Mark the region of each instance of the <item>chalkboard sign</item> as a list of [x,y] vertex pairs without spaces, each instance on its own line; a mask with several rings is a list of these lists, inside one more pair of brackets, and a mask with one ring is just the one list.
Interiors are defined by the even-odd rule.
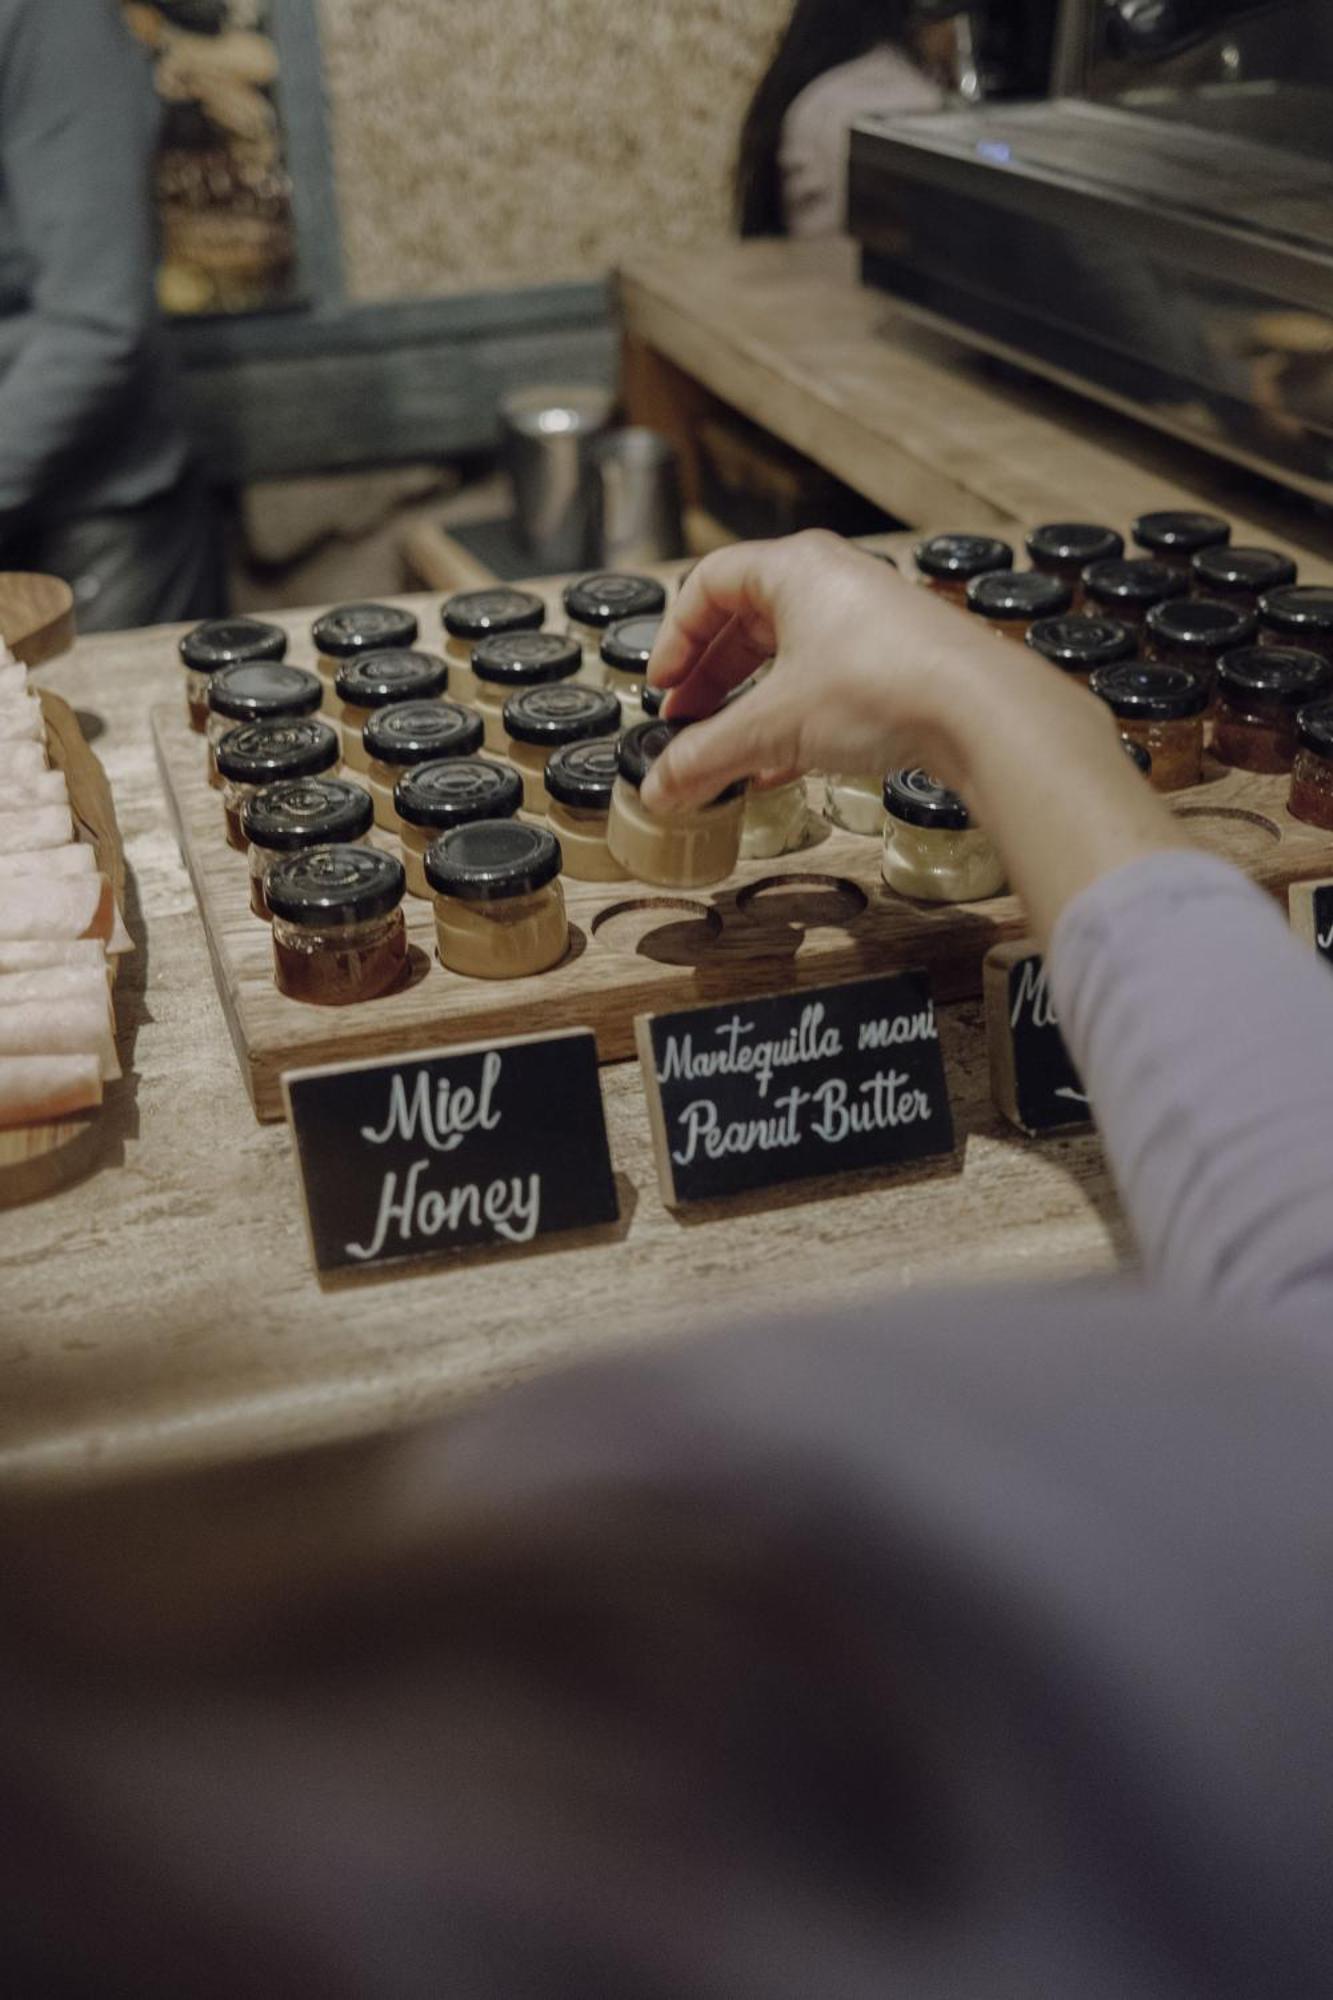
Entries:
[[530,1242],[542,1234],[613,1223],[618,1213],[592,1032],[576,1032],[290,1073],[282,1078],[288,1117],[293,1129],[315,1264],[323,1272],[417,1259],[481,1244],[498,1248]]
[[983,978],[992,1091],[998,1109],[1024,1132],[1034,1135],[1090,1124],[1089,1099],[1066,1048],[1051,1000],[1044,963],[1030,941],[998,946],[986,956]]
[[952,1119],[929,980],[924,973],[911,972],[750,1001],[642,1017],[635,1025],[664,1199],[672,1206],[839,1172],[898,1164],[952,1152]]
[[1296,932],[1307,940],[1326,961],[1333,963],[1333,879],[1294,884],[1288,891],[1291,923]]

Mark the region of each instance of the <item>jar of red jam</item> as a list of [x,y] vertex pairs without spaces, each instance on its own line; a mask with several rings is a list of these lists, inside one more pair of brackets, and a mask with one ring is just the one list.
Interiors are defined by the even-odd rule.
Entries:
[[426,898],[430,893],[423,870],[426,853],[441,834],[467,824],[513,818],[524,801],[520,775],[505,765],[481,757],[467,756],[422,764],[406,773],[395,787],[394,798],[409,893]]
[[1239,602],[1252,611],[1257,610],[1259,599],[1269,591],[1296,582],[1297,564],[1278,551],[1257,547],[1224,545],[1197,552],[1191,564],[1195,593],[1201,596]]
[[287,633],[271,623],[245,618],[208,621],[195,627],[179,641],[179,653],[185,670],[187,718],[195,733],[205,733],[207,722],[207,692],[212,676],[221,670],[243,662],[283,660],[287,647]]
[[1242,606],[1226,600],[1185,597],[1165,601],[1149,609],[1143,630],[1148,656],[1159,663],[1187,667],[1200,674],[1211,691],[1218,660],[1226,652],[1248,645],[1255,638],[1257,627],[1254,615]]
[[1324,830],[1333,831],[1333,701],[1325,700],[1298,711],[1296,726],[1296,752],[1292,770],[1288,809],[1294,817]]
[[1098,668],[1134,658],[1138,650],[1138,635],[1131,627],[1115,619],[1083,613],[1037,620],[1029,629],[1026,642],[1035,651],[1061,670],[1086,682],[1090,674]]
[[402,648],[368,653],[340,664],[335,679],[338,718],[343,740],[343,760],[349,767],[365,772],[369,761],[362,738],[371,714],[398,703],[433,699],[443,694],[447,684],[447,666],[439,657],[410,649]]
[[1213,750],[1220,763],[1269,774],[1291,770],[1297,750],[1296,721],[1298,711],[1323,699],[1333,688],[1333,665],[1314,653],[1299,649],[1252,645],[1224,654],[1218,664],[1215,689]]
[[404,870],[398,859],[365,845],[330,845],[284,855],[269,866],[264,888],[271,914],[276,986],[287,997],[317,1005],[347,1005],[380,997],[399,982],[407,964],[407,941],[403,914]]
[[584,661],[581,646],[567,635],[543,631],[494,636],[478,643],[472,655],[476,711],[482,716],[487,749],[502,753],[505,747],[504,707],[511,696],[528,689],[568,683],[577,677]]
[[525,808],[532,813],[546,812],[545,768],[551,755],[562,746],[619,734],[622,706],[609,689],[591,687],[585,683],[566,683],[524,689],[508,698],[503,709],[504,747],[511,763],[523,780]]
[[1131,531],[1133,542],[1158,561],[1189,574],[1194,556],[1201,551],[1225,545],[1230,539],[1230,526],[1223,518],[1206,512],[1183,510],[1166,510],[1143,514],[1132,525]]
[[1093,523],[1062,522],[1040,525],[1026,537],[1026,549],[1033,569],[1058,578],[1071,588],[1074,610],[1080,608],[1083,597],[1083,572],[1092,562],[1121,558],[1124,552],[1124,539],[1116,530]]
[[663,621],[659,616],[624,619],[608,629],[601,642],[600,656],[603,664],[603,678],[605,687],[617,696],[623,711],[626,726],[643,719],[641,697],[651,656]]
[[600,650],[603,637],[612,626],[628,618],[660,617],[666,609],[666,590],[656,579],[625,572],[602,572],[583,577],[564,588],[563,601],[569,635],[581,644],[590,678],[600,680]]
[[336,607],[315,620],[311,629],[311,639],[317,654],[316,669],[328,686],[333,687],[339,666],[366,653],[412,647],[418,638],[418,622],[413,614],[401,609],[377,603],[360,603]]
[[466,706],[475,706],[477,689],[470,673],[473,648],[487,638],[539,631],[545,623],[546,605],[537,594],[505,586],[458,592],[445,601],[440,615],[446,638],[445,655],[449,665],[451,692]]
[[1108,615],[1132,626],[1141,626],[1152,605],[1187,594],[1189,586],[1188,575],[1150,557],[1102,560],[1087,567],[1083,579],[1085,601],[1095,613]]
[[246,845],[241,816],[246,801],[265,786],[287,779],[314,778],[332,772],[339,763],[339,735],[328,723],[314,716],[290,721],[261,721],[238,725],[223,736],[216,748],[217,769],[222,780],[223,804],[228,843],[242,853]]
[[483,726],[480,716],[449,700],[427,700],[399,703],[374,711],[364,727],[363,742],[367,760],[367,775],[376,824],[388,832],[401,833],[394,794],[399,780],[424,764],[473,756],[483,743]]
[[212,676],[208,692],[208,772],[210,784],[220,785],[215,762],[216,745],[230,729],[246,721],[299,719],[320,710],[324,687],[317,674],[279,661],[256,661],[223,668]]
[[1118,720],[1122,736],[1142,745],[1151,758],[1151,782],[1156,790],[1167,792],[1198,785],[1202,778],[1203,721],[1210,693],[1203,679],[1190,669],[1151,663],[1125,662],[1094,671],[1089,684],[1093,693],[1106,702]]
[[968,612],[984,619],[997,632],[1016,641],[1024,641],[1034,621],[1060,617],[1070,612],[1072,601],[1071,587],[1056,577],[1032,570],[994,572],[973,579],[966,587],[965,602]]
[[373,825],[372,802],[365,789],[344,779],[319,778],[290,780],[266,787],[247,801],[242,813],[242,827],[247,840],[251,910],[266,921],[270,915],[263,887],[269,866],[280,856],[329,845],[364,843]]
[[965,603],[968,583],[983,575],[1012,568],[1014,557],[1011,545],[993,537],[958,533],[946,533],[931,537],[917,545],[914,555],[917,571],[927,587],[962,607]]
[[1292,646],[1316,652],[1333,661],[1333,585],[1296,585],[1278,588],[1265,594],[1259,605],[1260,641],[1265,644]]

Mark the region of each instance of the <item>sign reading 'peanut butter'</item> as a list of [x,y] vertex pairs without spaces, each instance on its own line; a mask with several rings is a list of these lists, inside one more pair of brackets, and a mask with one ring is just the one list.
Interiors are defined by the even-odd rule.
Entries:
[[552,1036],[288,1073],[282,1081],[295,1142],[314,1258],[320,1272],[358,1269],[479,1246],[497,1248],[526,1244],[545,1234],[612,1224],[618,1213],[592,1032],[577,1030]]
[[664,1198],[672,1206],[815,1177],[917,1161],[953,1152],[953,1122],[928,976],[916,971],[749,1001],[643,1017],[635,1024]]

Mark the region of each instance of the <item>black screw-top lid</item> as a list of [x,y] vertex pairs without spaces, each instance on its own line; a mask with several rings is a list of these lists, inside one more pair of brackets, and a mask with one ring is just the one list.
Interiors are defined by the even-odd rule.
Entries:
[[1027,643],[1045,658],[1066,671],[1089,672],[1098,667],[1134,657],[1138,649],[1137,635],[1132,628],[1115,619],[1088,615],[1072,615],[1038,620],[1033,623],[1027,635]]
[[208,707],[212,714],[237,722],[274,716],[301,716],[314,713],[322,702],[323,684],[315,673],[275,660],[266,659],[245,662],[220,669],[211,678],[208,687]]
[[369,717],[362,732],[363,747],[371,758],[394,766],[414,766],[439,759],[471,755],[481,747],[485,728],[481,717],[457,703],[441,700],[420,700],[393,704],[375,711]]
[[1296,708],[1318,701],[1333,684],[1333,667],[1322,656],[1303,649],[1253,645],[1226,652],[1217,663],[1218,689],[1241,698],[1256,697],[1266,704]]
[[1295,642],[1302,637],[1326,639],[1333,635],[1333,585],[1288,585],[1273,590],[1263,595],[1259,605],[1260,622],[1265,628],[1289,634]]
[[1071,579],[1077,578],[1090,562],[1120,558],[1124,551],[1124,539],[1116,530],[1093,523],[1062,522],[1039,525],[1026,537],[1026,549],[1033,561],[1049,562],[1068,572]]
[[[618,745],[618,774],[636,789],[640,788],[649,769],[676,736],[691,725],[689,721],[667,721],[658,719],[635,725],[620,737]],[[732,800],[742,795],[746,788],[744,780],[738,780],[726,787],[710,804],[718,804]]]
[[1149,558],[1109,559],[1091,564],[1082,573],[1087,596],[1114,609],[1118,606],[1145,607],[1185,594],[1189,586],[1187,577],[1164,564]]
[[1069,611],[1072,601],[1071,588],[1060,578],[1037,571],[1001,571],[984,574],[969,581],[966,588],[967,610],[991,619],[1029,622],[1035,619],[1058,616]]
[[504,704],[503,717],[506,733],[515,741],[548,748],[617,733],[621,722],[620,704],[613,692],[581,684],[560,684],[553,686],[527,688],[509,698]]
[[351,706],[372,709],[410,700],[425,700],[441,695],[447,684],[447,665],[437,656],[404,648],[370,651],[340,664],[335,674],[335,688],[340,699]]
[[336,659],[351,659],[362,653],[413,646],[418,636],[418,622],[414,615],[398,608],[376,603],[361,603],[337,607],[315,620],[311,629],[312,641],[320,653]]
[[401,820],[409,824],[442,830],[476,821],[505,819],[517,812],[524,798],[521,776],[507,765],[470,755],[425,763],[408,771],[394,786],[394,805]]
[[575,676],[582,664],[582,651],[577,641],[563,634],[540,631],[523,631],[515,633],[491,635],[478,642],[471,655],[472,670],[479,680],[502,687],[512,688],[557,683]]
[[1321,758],[1333,760],[1333,700],[1325,700],[1301,709],[1298,713],[1296,730],[1298,743]]
[[445,833],[427,849],[423,866],[428,883],[439,893],[472,902],[494,902],[536,891],[553,881],[560,872],[563,858],[559,841],[549,830],[510,819],[489,819],[457,827]]
[[373,820],[373,803],[367,790],[344,779],[315,778],[280,781],[246,799],[242,812],[242,824],[247,839],[256,846],[278,852],[291,852],[313,846],[357,841],[370,831]]
[[1152,767],[1152,758],[1145,746],[1126,736],[1121,736],[1121,748],[1144,776],[1150,775]]
[[554,752],[545,767],[545,787],[552,798],[571,807],[597,811],[608,808],[618,767],[617,743],[609,737],[568,744]]
[[1243,646],[1254,638],[1258,623],[1250,611],[1224,600],[1200,598],[1179,598],[1164,601],[1149,608],[1145,622],[1147,630],[1159,641],[1207,660],[1230,648]]
[[627,618],[661,615],[666,605],[666,593],[662,584],[651,578],[629,573],[609,572],[587,576],[567,586],[562,597],[567,616],[582,624],[605,628]]
[[640,705],[646,717],[653,718],[660,715],[668,690],[645,683],[639,694]]
[[1196,579],[1216,594],[1244,593],[1257,595],[1295,582],[1298,570],[1294,561],[1277,551],[1256,547],[1223,545],[1199,551],[1193,556],[1191,567]]
[[621,620],[606,632],[601,642],[601,658],[606,664],[621,672],[642,675],[646,673],[651,655],[663,622],[661,617],[639,617]]
[[258,721],[236,725],[221,738],[214,753],[219,774],[230,782],[263,785],[280,779],[318,776],[338,763],[341,744],[337,733],[326,721],[310,718]]
[[238,663],[261,660],[277,661],[284,658],[288,642],[286,632],[271,623],[245,618],[206,621],[180,638],[179,652],[184,665],[192,671],[210,673]]
[[940,831],[960,831],[969,829],[972,824],[966,805],[958,794],[942,786],[921,768],[893,771],[883,781],[883,802],[887,812],[894,818],[913,826]]
[[491,588],[456,593],[444,603],[441,613],[442,624],[450,636],[465,640],[477,641],[494,634],[539,630],[545,620],[545,604],[541,598],[530,592],[509,588]]
[[265,898],[274,917],[310,929],[363,923],[389,914],[400,905],[406,888],[403,862],[377,849],[343,844],[317,847],[285,855],[269,866],[264,881]]
[[1206,512],[1168,510],[1148,513],[1134,521],[1131,531],[1134,542],[1140,547],[1156,553],[1180,556],[1191,555],[1202,549],[1222,545],[1229,541],[1231,531],[1226,519]]
[[967,534],[947,533],[932,537],[918,544],[914,552],[917,568],[923,574],[936,579],[958,583],[989,572],[1011,569],[1013,562],[1013,550],[1008,544],[995,538]]
[[1207,682],[1192,670],[1172,665],[1126,662],[1096,670],[1090,678],[1090,690],[1106,702],[1116,716],[1132,721],[1181,720],[1201,713],[1208,707],[1209,693]]

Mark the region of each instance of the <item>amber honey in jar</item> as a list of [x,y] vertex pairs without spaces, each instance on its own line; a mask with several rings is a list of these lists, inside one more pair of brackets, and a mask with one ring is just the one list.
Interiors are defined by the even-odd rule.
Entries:
[[1072,594],[1069,585],[1057,577],[1030,570],[993,572],[973,579],[966,587],[965,606],[969,613],[986,621],[995,632],[1016,641],[1024,641],[1033,622],[1063,616],[1071,610]]
[[445,601],[440,614],[445,637],[445,657],[449,664],[451,693],[467,707],[475,707],[478,695],[471,668],[473,649],[481,642],[490,638],[539,631],[545,623],[546,609],[544,601],[534,593],[506,586],[459,591]]
[[424,871],[425,854],[442,833],[477,821],[506,819],[516,815],[524,799],[521,777],[506,765],[472,755],[421,764],[404,774],[394,789],[394,801],[409,892],[424,898],[430,894]]
[[1219,761],[1233,767],[1268,773],[1290,771],[1297,753],[1296,718],[1300,710],[1325,698],[1333,688],[1333,666],[1319,655],[1302,649],[1250,645],[1224,655],[1217,666],[1212,750]]
[[993,537],[958,533],[946,533],[931,537],[916,546],[914,557],[919,576],[930,589],[962,607],[965,602],[967,586],[974,579],[988,573],[1011,569],[1014,560],[1012,546]]
[[557,749],[574,743],[617,735],[621,722],[621,706],[616,696],[608,689],[568,681],[551,685],[525,688],[507,698],[503,708],[504,748],[523,784],[525,809],[535,814],[547,809],[547,794],[544,780],[547,761]]
[[287,633],[275,625],[247,617],[207,621],[195,627],[179,641],[179,653],[185,670],[187,719],[195,733],[205,734],[208,714],[207,693],[212,677],[219,671],[241,663],[283,660],[287,647]]
[[1296,582],[1297,566],[1291,559],[1277,551],[1258,547],[1224,544],[1197,552],[1191,561],[1194,592],[1200,596],[1237,602],[1254,612],[1262,596],[1269,591]]
[[923,769],[892,772],[884,781],[885,828],[882,873],[887,885],[902,895],[927,902],[954,903],[983,900],[1000,894],[1005,885],[1005,867],[990,837],[975,825],[961,796],[940,785]]
[[530,632],[496,636],[480,642],[474,649],[472,661],[477,711],[483,718],[486,748],[499,754],[505,750],[506,732],[504,717],[506,701],[521,691],[571,683],[579,674],[583,658],[580,646],[567,635],[551,632]]
[[366,725],[373,713],[399,703],[431,700],[443,695],[447,684],[447,667],[441,658],[411,649],[402,648],[368,653],[340,664],[335,680],[344,762],[351,768],[366,773],[369,761],[363,738]]
[[243,853],[246,845],[241,815],[246,801],[265,786],[287,779],[320,777],[334,770],[339,763],[339,737],[333,726],[314,716],[293,720],[269,720],[237,725],[221,738],[215,754],[222,785],[224,817],[229,845]]
[[1170,792],[1198,784],[1202,778],[1203,721],[1210,694],[1205,680],[1191,669],[1154,663],[1126,662],[1095,671],[1090,680],[1091,690],[1111,708],[1125,737],[1142,745],[1151,758],[1151,782],[1156,790]]
[[428,763],[473,756],[484,740],[481,717],[449,700],[424,700],[399,703],[374,711],[365,725],[362,738],[367,760],[366,772],[376,823],[385,831],[402,834],[395,798],[397,784],[408,772]]
[[713,885],[731,875],[739,857],[746,787],[742,780],[725,788],[716,799],[688,813],[657,817],[644,808],[640,795],[642,783],[653,763],[687,724],[659,720],[637,724],[618,739],[618,775],[613,790],[608,836],[611,853],[631,877],[660,887],[691,888]]
[[1231,531],[1226,519],[1206,512],[1185,510],[1165,510],[1143,514],[1132,524],[1131,533],[1134,543],[1157,560],[1190,576],[1193,558],[1203,550],[1220,547],[1229,542]]
[[339,666],[364,654],[415,646],[418,635],[418,622],[414,615],[398,608],[378,603],[358,603],[336,607],[315,620],[311,629],[311,639],[316,651],[316,668],[326,685],[333,688]]
[[1093,562],[1120,558],[1124,552],[1124,538],[1114,529],[1093,523],[1061,522],[1044,524],[1034,529],[1026,538],[1026,549],[1033,569],[1061,580],[1069,586],[1075,611],[1081,607],[1083,599],[1083,571]]
[[247,840],[251,910],[265,921],[270,915],[264,888],[268,868],[279,856],[321,846],[364,843],[374,823],[370,796],[361,786],[340,778],[289,779],[265,788],[247,801],[242,812],[243,831]]
[[653,578],[626,572],[600,572],[583,577],[564,588],[563,601],[569,635],[580,643],[585,659],[585,676],[598,683],[601,679],[601,641],[613,625],[632,618],[660,617],[667,607],[665,586]]
[[1108,615],[1134,627],[1140,627],[1153,605],[1187,594],[1189,586],[1189,575],[1151,557],[1102,560],[1087,566],[1083,578],[1085,604],[1097,615]]
[[1233,601],[1186,597],[1166,601],[1151,608],[1145,620],[1144,637],[1148,657],[1161,663],[1189,667],[1201,676],[1211,691],[1218,661],[1224,653],[1249,644],[1257,634],[1255,615]]
[[558,964],[568,950],[568,926],[560,880],[561,845],[551,830],[510,819],[479,821],[442,834],[426,853],[425,874],[435,898],[437,946],[441,963],[450,970],[475,978],[504,979],[533,976]]
[[316,1005],[347,1005],[380,997],[399,982],[407,964],[407,941],[403,914],[404,870],[399,860],[369,846],[340,844],[307,849],[279,857],[268,867],[264,889],[271,915],[276,985],[285,996]]
[[1292,768],[1288,808],[1294,817],[1324,830],[1333,831],[1333,700],[1324,700],[1298,711],[1296,726],[1296,752]]
[[610,627],[602,639],[600,651],[604,686],[618,697],[626,726],[643,719],[641,697],[652,652],[663,622],[660,616],[625,619]]
[[626,870],[612,857],[607,838],[611,799],[618,768],[617,743],[612,737],[568,744],[554,751],[545,765],[544,784],[548,796],[547,821],[559,840],[563,857],[562,872],[570,879],[610,883],[626,879]]
[[207,754],[209,782],[218,787],[221,782],[216,769],[216,747],[222,736],[239,724],[247,721],[299,719],[319,711],[323,697],[323,684],[316,674],[283,662],[266,660],[238,664],[220,670],[212,676],[208,689]]
[[1075,613],[1070,615],[1038,620],[1028,629],[1027,642],[1031,648],[1062,671],[1086,683],[1093,670],[1135,657],[1138,651],[1138,635],[1133,628],[1114,618]]
[[1333,586],[1296,584],[1277,588],[1265,594],[1259,605],[1260,641],[1265,644],[1290,646],[1316,652],[1333,662]]

